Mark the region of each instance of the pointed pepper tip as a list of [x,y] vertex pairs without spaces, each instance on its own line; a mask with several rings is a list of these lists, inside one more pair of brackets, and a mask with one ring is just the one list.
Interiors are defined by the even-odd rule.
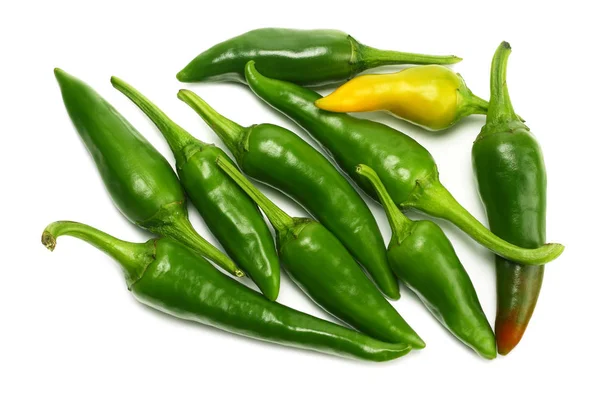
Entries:
[[410,345],[413,349],[418,350],[424,349],[426,347],[426,343],[419,337],[418,336],[413,340],[411,341]]
[[176,79],[181,82],[186,83],[192,82],[184,67],[184,69],[180,71],[176,74]]
[[499,354],[504,356],[510,353],[518,344],[522,338],[526,327],[515,323],[512,321],[505,321],[503,322],[497,322],[496,327],[496,339],[498,351]]
[[58,68],[54,68],[53,72],[54,72],[55,77],[59,82],[63,80],[65,78],[69,77],[70,75],[63,70],[57,67]]

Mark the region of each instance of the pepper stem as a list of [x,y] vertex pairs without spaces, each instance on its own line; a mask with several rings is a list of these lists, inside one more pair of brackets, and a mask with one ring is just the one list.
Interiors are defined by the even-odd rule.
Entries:
[[239,172],[239,170],[224,158],[219,156],[216,160],[217,165],[249,195],[252,199],[264,212],[276,231],[280,233],[290,229],[294,224],[294,219],[278,207],[262,193],[246,178]]
[[477,96],[470,91],[465,97],[465,101],[464,105],[459,112],[460,115],[456,118],[459,119],[465,116],[478,114],[483,115],[487,114],[489,105],[487,101]]
[[490,250],[504,258],[527,265],[543,265],[557,258],[564,251],[564,245],[551,243],[534,249],[526,249],[512,244],[496,236],[460,205],[447,189],[437,180],[437,179],[422,187],[422,191],[416,200],[412,203],[407,203],[406,206],[412,206],[432,216],[448,220],[469,235],[476,241]]
[[459,62],[463,59],[454,55],[444,56],[440,56],[384,50],[379,49],[364,45],[355,41],[357,49],[358,61],[361,64],[367,69],[388,65],[395,65],[406,64],[421,65],[436,64],[443,65],[454,64]]
[[244,134],[247,129],[232,121],[220,114],[215,110],[199,96],[193,92],[188,90],[182,89],[178,93],[177,97],[191,107],[211,128],[219,137],[233,154],[237,161],[239,159]]
[[376,172],[368,166],[360,163],[356,168],[356,172],[367,179],[373,186],[382,204],[388,218],[392,232],[392,242],[399,243],[405,239],[409,235],[414,223],[401,212],[395,204]]
[[90,226],[80,223],[68,221],[57,221],[47,226],[42,235],[42,244],[51,251],[55,250],[57,238],[64,235],[75,237],[85,241],[107,254],[117,261],[122,267],[128,286],[129,287],[141,278],[146,268],[153,260],[155,256],[154,239],[144,243],[135,243],[123,241]]
[[146,97],[130,85],[113,75],[111,82],[114,87],[126,96],[144,112],[152,121],[157,127],[163,135],[172,151],[176,156],[179,161],[179,156],[183,156],[182,151],[185,147],[191,143],[196,143],[204,146],[205,144],[195,138],[185,130],[173,121],[160,109]]
[[506,42],[502,42],[495,52],[492,63],[491,72],[491,93],[486,124],[491,124],[505,122],[513,120],[519,120],[519,118],[515,113],[510,98],[506,81],[507,68],[508,58],[511,52],[510,44]]
[[182,212],[175,212],[171,215],[169,223],[154,226],[147,228],[151,231],[162,236],[170,237],[177,240],[206,258],[210,260],[228,272],[237,277],[242,277],[245,275],[230,258],[201,236],[198,233],[194,228],[186,215]]

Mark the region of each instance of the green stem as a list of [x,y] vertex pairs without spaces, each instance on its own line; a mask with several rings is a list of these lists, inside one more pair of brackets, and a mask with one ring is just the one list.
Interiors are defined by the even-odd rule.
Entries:
[[396,51],[382,50],[370,47],[357,42],[358,62],[362,64],[367,69],[388,65],[410,64],[419,65],[438,64],[443,65],[454,64],[459,62],[463,59],[454,55],[446,56],[438,56],[422,54],[401,52]]
[[160,109],[146,97],[130,85],[118,78],[113,76],[110,81],[114,87],[126,96],[146,114],[158,128],[166,140],[173,153],[177,156],[181,156],[184,148],[191,143],[196,143],[201,145],[205,145],[203,142],[199,141],[173,121]]
[[508,42],[502,42],[496,51],[494,55],[492,63],[491,82],[491,92],[489,108],[486,124],[492,124],[504,122],[511,120],[520,120],[515,113],[510,98],[506,81],[507,68],[508,58],[511,52],[511,48]]
[[281,233],[291,228],[294,224],[294,219],[278,207],[262,193],[246,178],[240,173],[238,169],[222,157],[218,157],[216,161],[217,165],[246,192],[263,211],[277,232]]
[[148,229],[162,236],[170,237],[180,242],[216,264],[228,272],[237,277],[243,277],[245,274],[236,265],[232,260],[204,238],[198,234],[187,217],[182,213],[174,213],[171,218],[170,222],[166,224],[161,224]]
[[423,187],[423,191],[412,206],[430,215],[450,221],[470,236],[476,241],[498,255],[515,262],[527,265],[543,265],[555,259],[563,252],[564,248],[561,244],[547,244],[535,249],[526,249],[512,244],[496,236],[460,205],[450,193],[440,182],[436,180]]
[[370,181],[374,188],[382,204],[388,218],[392,232],[392,237],[391,241],[395,243],[401,243],[410,233],[414,223],[401,212],[395,204],[376,172],[367,165],[361,164],[356,167],[356,172]]
[[220,114],[194,92],[183,89],[178,92],[178,98],[188,105],[201,116],[201,117],[219,137],[234,155],[237,161],[240,155],[243,137],[247,129],[232,121]]
[[476,114],[485,115],[488,111],[489,103],[485,100],[475,95],[470,91],[469,94],[466,98],[464,109],[468,114],[465,115],[472,115]]
[[42,235],[42,243],[51,251],[55,250],[57,237],[65,235],[75,237],[85,241],[114,258],[122,267],[129,288],[134,283],[141,278],[146,268],[153,260],[155,256],[154,240],[144,243],[134,243],[128,242],[118,239],[99,230],[84,224],[68,221],[57,221],[47,226]]

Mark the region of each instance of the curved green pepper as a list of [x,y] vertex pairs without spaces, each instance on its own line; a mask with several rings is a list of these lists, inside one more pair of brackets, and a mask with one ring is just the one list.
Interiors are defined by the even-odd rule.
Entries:
[[409,345],[384,343],[357,332],[300,312],[269,300],[252,290],[219,272],[201,257],[176,241],[167,238],[153,239],[145,243],[133,243],[120,240],[86,225],[67,221],[51,223],[44,231],[42,241],[47,248],[54,250],[57,238],[65,234],[82,239],[113,257],[121,265],[129,289],[137,300],[150,307],[179,318],[212,326],[225,331],[269,342],[346,357],[372,361],[386,361],[406,355],[411,349]]
[[174,122],[148,99],[135,89],[120,79],[113,77],[111,81],[114,87],[134,102],[157,126],[167,141],[176,158],[176,169],[183,187],[209,228],[235,262],[250,276],[267,298],[275,301],[279,292],[280,278],[279,263],[271,233],[258,207],[215,163],[216,157],[227,157],[221,148],[199,141]]
[[376,221],[365,202],[351,185],[335,168],[330,162],[311,146],[289,130],[270,124],[260,124],[245,128],[219,114],[193,92],[182,90],[177,96],[195,110],[218,135],[233,154],[242,171],[254,178],[284,192],[304,207],[342,242],[347,249],[364,267],[384,294],[394,300],[400,297],[398,283],[390,269],[386,258],[384,242]]
[[126,218],[136,225],[157,234],[171,237],[180,241],[214,262],[229,272],[239,277],[244,275],[231,260],[203,238],[194,230],[188,218],[184,192],[175,174],[166,159],[117,111],[87,84],[59,69],[55,69],[55,75],[60,87],[65,106],[74,125],[94,160],[110,196],[117,207]]
[[439,180],[437,167],[430,153],[412,138],[383,124],[342,114],[321,110],[314,105],[315,101],[321,97],[317,92],[290,83],[268,78],[260,74],[251,60],[246,67],[246,79],[252,91],[266,102],[292,119],[301,126],[329,152],[340,167],[351,177],[373,198],[378,198],[368,180],[356,173],[356,165],[363,164],[371,166],[377,173],[388,189],[395,203],[402,208],[414,208],[433,216],[449,220],[478,242],[497,254],[511,260],[528,264],[546,263],[558,257],[565,248],[559,244],[548,244],[535,249],[525,249],[512,244],[494,235],[457,202]]
[[[508,57],[511,51],[509,43],[503,42],[496,51],[493,61],[491,75],[491,99],[486,124],[473,145],[472,157],[481,196],[486,209],[491,230],[499,236],[514,244],[528,248],[535,248],[545,242],[546,216],[546,172],[541,148],[527,126],[523,124],[513,110],[506,83],[506,73]],[[496,256],[497,290],[497,311],[495,328],[499,354],[506,355],[518,344],[533,313],[541,287],[544,273],[544,265],[528,265],[512,262]]]
[[367,165],[358,165],[357,173],[369,180],[377,193],[388,217],[392,232],[392,237],[388,247],[388,256],[390,265],[402,281],[417,294],[424,304],[439,321],[460,340],[483,357],[489,359],[496,358],[496,344],[494,334],[484,313],[470,278],[457,256],[451,243],[438,225],[430,221],[412,221],[402,214],[396,206],[376,173]]
[[367,69],[385,65],[408,64],[454,64],[462,59],[455,56],[437,56],[379,50],[362,44],[344,32],[333,30],[301,30],[270,28],[264,28],[251,31],[218,44],[200,54],[177,74],[177,79],[183,82],[214,81],[233,81],[244,82],[244,65],[252,59],[257,62],[262,73],[270,77],[309,86],[322,85],[347,80]]
[[274,204],[242,175],[239,170],[224,158],[218,158],[217,163],[261,208],[273,226],[276,232],[276,241],[281,263],[295,283],[316,303],[331,314],[362,332],[380,340],[393,343],[406,343],[415,348],[425,348],[425,343],[386,300],[364,273],[345,248],[323,225],[309,218],[292,218]]

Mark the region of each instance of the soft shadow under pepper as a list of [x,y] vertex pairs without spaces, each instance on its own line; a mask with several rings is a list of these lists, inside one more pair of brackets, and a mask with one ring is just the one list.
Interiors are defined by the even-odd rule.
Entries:
[[322,352],[339,356],[371,361],[386,361],[398,358],[410,352],[411,346],[404,344],[392,344],[379,341],[355,331],[295,310],[267,299],[263,296],[221,273],[189,248],[169,238],[152,239],[145,243],[133,243],[120,240],[89,226],[74,222],[62,221],[50,224],[43,232],[42,242],[48,249],[54,250],[57,238],[63,235],[73,236],[85,241],[106,253],[119,263],[124,273],[128,288],[139,302],[175,317],[200,323],[240,335],[283,345]]

